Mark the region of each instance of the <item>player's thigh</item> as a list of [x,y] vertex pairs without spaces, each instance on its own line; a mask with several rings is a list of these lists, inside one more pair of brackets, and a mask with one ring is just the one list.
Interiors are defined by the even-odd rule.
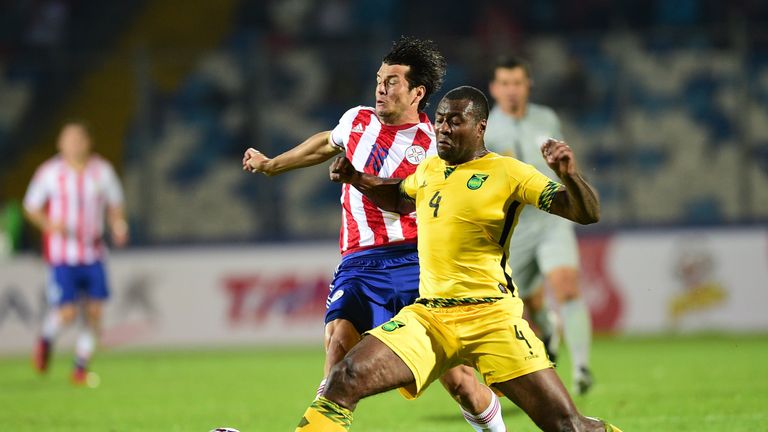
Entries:
[[519,299],[503,299],[475,313],[472,322],[465,325],[462,335],[462,344],[469,349],[465,356],[481,374],[488,385],[502,382],[543,369],[551,368],[552,364],[548,358],[543,344],[534,333],[526,320],[522,318],[522,305]]
[[495,383],[494,387],[526,412],[533,421],[543,430],[559,430],[565,424],[580,421],[580,417],[571,398],[554,369],[549,368],[532,372],[503,382]]
[[326,353],[326,368],[325,373],[327,374],[330,368],[344,357],[361,339],[361,335],[350,321],[343,319],[336,319],[325,324],[324,333],[324,345]]
[[84,289],[87,299],[93,303],[98,303],[106,301],[109,297],[109,292],[108,283],[104,266],[100,261],[92,264],[80,267],[81,278],[84,283]]
[[432,311],[420,304],[415,304],[403,308],[392,320],[367,332],[390,348],[404,363],[413,374],[413,385],[400,389],[403,396],[410,399],[418,397],[431,383],[439,378],[447,370],[460,364],[458,356],[460,344],[453,331],[436,318]]
[[361,336],[353,324],[348,320],[339,318],[326,323],[324,331],[325,363],[324,361],[324,375],[327,376],[334,365],[341,361],[344,357],[360,340]]

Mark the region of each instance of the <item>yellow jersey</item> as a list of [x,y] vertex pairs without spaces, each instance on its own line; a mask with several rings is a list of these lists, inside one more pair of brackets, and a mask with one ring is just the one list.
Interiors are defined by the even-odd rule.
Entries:
[[507,260],[510,238],[522,209],[527,203],[548,212],[553,197],[560,186],[531,166],[512,158],[490,153],[480,158],[455,166],[449,166],[437,156],[430,157],[420,164],[416,171],[401,182],[400,190],[405,197],[415,200],[418,226],[418,249],[420,264],[420,298],[468,298],[501,297],[515,290]]

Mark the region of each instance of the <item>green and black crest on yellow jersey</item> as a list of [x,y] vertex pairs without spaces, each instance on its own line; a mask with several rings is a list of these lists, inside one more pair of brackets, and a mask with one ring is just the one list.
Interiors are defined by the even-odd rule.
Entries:
[[480,188],[489,176],[488,174],[473,174],[471,178],[467,182],[467,187],[471,190],[476,190]]
[[387,332],[391,332],[397,329],[405,326],[406,325],[402,322],[395,320],[393,320],[386,323],[381,326],[383,330]]

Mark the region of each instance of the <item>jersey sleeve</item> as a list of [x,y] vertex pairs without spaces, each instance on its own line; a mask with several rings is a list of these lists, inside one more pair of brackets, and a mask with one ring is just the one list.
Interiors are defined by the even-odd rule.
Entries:
[[349,139],[354,120],[362,107],[360,106],[347,110],[340,119],[338,125],[331,131],[330,140],[333,145],[342,149],[345,149]]
[[124,193],[120,182],[111,164],[105,162],[103,166],[104,184],[104,190],[107,204],[111,207],[118,207],[124,205]]
[[429,157],[421,163],[413,173],[405,178],[400,184],[400,191],[402,196],[410,200],[415,201],[417,192],[421,183],[422,183],[425,173],[426,167],[430,161],[438,156],[432,156],[434,157]]
[[556,193],[560,188],[560,184],[551,180],[531,165],[523,163],[510,158],[510,174],[512,185],[512,192],[516,199],[525,204],[532,205],[544,211],[549,212],[551,203]]
[[46,175],[47,171],[45,166],[41,166],[36,171],[29,185],[25,194],[23,204],[24,208],[30,211],[36,211],[43,208],[50,196],[49,191],[46,185]]

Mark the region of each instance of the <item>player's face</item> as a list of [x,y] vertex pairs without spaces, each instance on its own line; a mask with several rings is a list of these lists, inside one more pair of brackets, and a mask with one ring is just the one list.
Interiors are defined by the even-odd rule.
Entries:
[[402,124],[404,119],[410,114],[415,114],[418,110],[418,106],[419,102],[423,96],[423,87],[419,86],[409,90],[409,85],[406,76],[411,66],[397,65],[390,65],[383,62],[377,74],[376,97],[376,103],[375,107],[377,116],[386,124]]
[[90,155],[91,143],[89,135],[86,129],[80,125],[74,124],[69,124],[64,127],[61,132],[58,139],[58,148],[64,158],[68,160],[79,161],[83,161]]
[[483,145],[482,139],[485,128],[485,120],[478,122],[472,112],[472,102],[466,99],[451,100],[443,99],[438,105],[435,116],[435,126],[438,156],[450,165],[455,165],[472,160],[474,156]]
[[513,68],[496,68],[494,74],[494,78],[490,85],[490,93],[495,102],[499,105],[501,109],[507,112],[514,112],[523,109],[527,103],[530,91],[531,82],[524,68],[519,67]]

